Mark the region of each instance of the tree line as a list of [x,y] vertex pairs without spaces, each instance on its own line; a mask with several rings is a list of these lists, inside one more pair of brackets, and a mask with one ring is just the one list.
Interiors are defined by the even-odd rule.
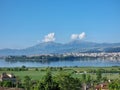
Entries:
[[[102,70],[97,70],[95,74],[96,74],[96,78],[94,80],[91,75],[92,74],[87,73],[83,73],[81,74],[81,78],[77,78],[76,76],[76,78],[72,76],[72,73],[68,73],[62,70],[64,69],[60,68],[58,69],[60,69],[59,73],[55,75],[53,74],[52,73],[52,69],[55,69],[53,68],[47,68],[46,74],[44,76],[41,80],[33,80],[29,75],[25,76],[24,77],[22,80],[18,77],[16,77],[16,82],[14,83],[10,81],[6,81],[0,82],[0,86],[5,87],[13,87],[22,88],[26,90],[82,90],[84,87],[84,85],[87,89],[87,86],[93,90],[95,89],[95,86],[103,82],[107,82],[109,79],[107,77],[103,77],[102,72]],[[113,80],[109,83],[108,88],[111,90],[119,90],[120,86],[120,79],[117,79]],[[36,71],[39,69],[35,68]],[[23,66],[22,68],[27,68]]]
[[19,61],[20,62],[39,62],[43,63],[48,62],[58,61],[62,60],[60,61],[65,60],[71,60],[69,61],[74,60],[95,60],[99,58],[99,57],[84,56],[76,56],[70,55],[66,56],[62,55],[54,55],[50,56],[52,55],[47,55],[33,56],[27,56],[24,55],[20,56],[7,56],[5,59],[6,61],[11,62],[15,62]]

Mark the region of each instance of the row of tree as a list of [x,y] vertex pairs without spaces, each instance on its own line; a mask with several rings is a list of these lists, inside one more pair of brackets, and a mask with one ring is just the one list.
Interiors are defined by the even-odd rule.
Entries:
[[18,62],[16,61],[23,62],[42,62],[40,63],[53,62],[53,61],[56,62],[54,61],[67,60],[71,60],[69,61],[74,60],[95,60],[100,57],[86,56],[78,56],[70,55],[66,56],[62,55],[51,55],[53,56],[49,55],[41,55],[39,56],[30,56],[32,57],[26,56],[9,56],[5,58],[6,61],[11,62]]
[[[100,84],[102,82],[108,81],[107,77],[103,77],[102,74],[101,70],[98,70],[96,73],[96,79],[93,79],[90,74],[86,73],[83,73],[81,76],[81,78],[77,78],[73,77],[71,73],[66,73],[66,72],[62,70],[56,75],[55,75],[51,73],[51,69],[49,68],[48,67],[46,74],[42,79],[43,80],[32,80],[32,78],[28,76],[25,76],[23,80],[22,80],[18,77],[17,76],[17,81],[15,83],[9,82],[11,81],[6,81],[0,82],[0,86],[5,87],[13,87],[24,88],[26,90],[81,90],[85,87],[88,88],[92,88],[93,90],[95,89],[95,85]],[[112,90],[119,90],[120,86],[120,80],[118,79],[119,80],[114,80],[110,83],[109,84],[109,89]]]

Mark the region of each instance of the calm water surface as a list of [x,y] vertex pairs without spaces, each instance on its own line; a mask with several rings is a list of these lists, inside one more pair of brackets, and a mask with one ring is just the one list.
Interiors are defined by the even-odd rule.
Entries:
[[114,62],[109,60],[99,60],[101,59],[95,60],[74,60],[60,61],[55,61],[43,63],[37,62],[8,62],[3,59],[0,59],[0,67],[22,67],[20,66],[24,65],[28,67],[48,67],[48,66],[52,67],[56,67],[71,66],[79,66],[83,67],[88,66],[101,67],[116,66],[120,66],[120,62],[116,62],[118,61]]

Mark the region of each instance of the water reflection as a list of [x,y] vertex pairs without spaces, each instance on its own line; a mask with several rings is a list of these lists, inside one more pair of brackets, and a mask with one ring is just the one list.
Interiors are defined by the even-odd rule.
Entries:
[[52,67],[56,67],[71,66],[79,66],[77,67],[82,66],[80,67],[89,66],[101,67],[114,66],[120,66],[120,62],[116,60],[116,61],[107,60],[101,59],[88,59],[84,60],[82,59],[68,60],[59,60],[51,61],[37,62],[23,61],[24,62],[16,61],[12,62],[8,61],[3,60],[5,59],[0,59],[0,67],[22,67],[20,66],[24,65],[28,67],[48,67],[48,66]]

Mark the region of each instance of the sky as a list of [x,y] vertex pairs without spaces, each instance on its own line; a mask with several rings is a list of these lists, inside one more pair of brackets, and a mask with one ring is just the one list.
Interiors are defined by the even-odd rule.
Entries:
[[67,43],[73,40],[79,39],[82,40],[95,42],[104,43],[102,42],[115,43],[120,42],[120,0],[0,0],[0,49],[5,48],[24,48],[35,45],[42,42],[47,42],[52,41],[62,43]]

